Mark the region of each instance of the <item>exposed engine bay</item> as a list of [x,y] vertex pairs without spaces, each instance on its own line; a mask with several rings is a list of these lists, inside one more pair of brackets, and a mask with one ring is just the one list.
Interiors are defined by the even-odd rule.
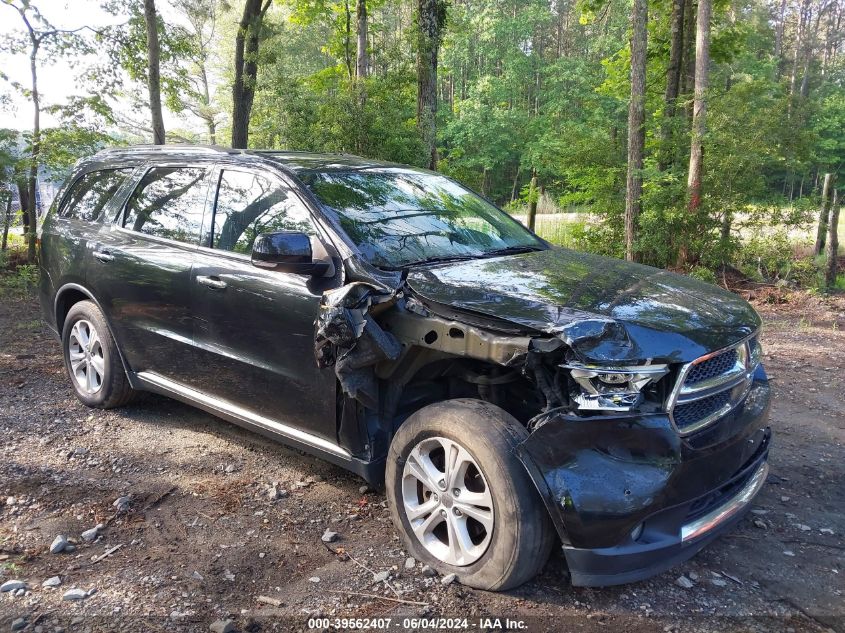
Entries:
[[316,326],[315,354],[319,367],[333,366],[343,392],[370,410],[377,411],[382,420],[398,418],[429,402],[456,397],[476,397],[500,406],[532,430],[541,419],[540,415],[556,409],[586,415],[609,412],[640,411],[660,411],[667,394],[667,381],[660,380],[671,372],[667,364],[650,364],[634,367],[600,367],[586,362],[575,351],[573,343],[582,346],[591,339],[602,340],[614,335],[614,321],[590,319],[574,323],[558,336],[547,335],[503,321],[425,301],[405,284],[391,292],[364,282],[354,282],[324,293]]

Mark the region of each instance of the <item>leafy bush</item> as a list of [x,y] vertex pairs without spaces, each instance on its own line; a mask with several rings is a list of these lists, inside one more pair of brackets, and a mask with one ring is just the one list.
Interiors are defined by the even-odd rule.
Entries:
[[25,246],[13,243],[8,249],[0,252],[0,297],[10,297],[17,298],[29,296],[37,286],[39,277],[38,266],[24,263],[26,256]]
[[718,282],[716,275],[711,269],[703,266],[695,266],[689,273],[690,276],[705,282],[716,285]]
[[793,244],[789,239],[785,229],[777,229],[769,234],[761,233],[756,233],[748,239],[737,253],[737,263],[741,270],[749,276],[762,281],[774,281],[786,277],[793,264]]
[[812,257],[808,257],[791,261],[791,268],[787,274],[787,278],[804,288],[809,288],[816,287],[821,285],[821,266]]

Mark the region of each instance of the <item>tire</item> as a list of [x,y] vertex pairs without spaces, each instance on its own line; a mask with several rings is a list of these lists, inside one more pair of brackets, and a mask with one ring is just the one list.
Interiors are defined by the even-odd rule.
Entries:
[[[500,408],[479,400],[455,399],[426,406],[415,413],[399,428],[390,446],[386,469],[386,489],[393,521],[412,556],[445,574],[454,573],[462,584],[485,590],[506,590],[520,585],[534,577],[546,563],[555,540],[553,527],[542,500],[524,467],[515,455],[514,448],[529,435],[519,422]],[[445,468],[447,453],[458,467]],[[449,547],[452,542],[461,542],[468,547]],[[463,534],[463,539],[452,541],[453,534]]]
[[71,385],[78,399],[84,404],[90,407],[108,409],[122,406],[130,402],[137,393],[130,386],[115,343],[102,312],[93,302],[85,300],[73,305],[66,316],[62,333],[62,347],[65,366]]

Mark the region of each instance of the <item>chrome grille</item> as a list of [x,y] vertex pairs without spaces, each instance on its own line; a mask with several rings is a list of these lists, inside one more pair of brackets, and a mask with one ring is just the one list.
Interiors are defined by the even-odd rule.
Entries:
[[673,413],[675,422],[678,427],[682,429],[691,425],[722,410],[725,406],[730,404],[730,391],[723,391],[707,397],[684,404],[677,405]]
[[667,401],[667,409],[676,428],[683,435],[691,434],[713,423],[725,415],[747,395],[760,357],[756,334],[733,346],[703,356],[683,366],[679,372],[678,379]]
[[730,349],[692,367],[685,378],[685,385],[692,385],[724,374],[731,370],[736,364],[738,359],[738,354],[736,349]]

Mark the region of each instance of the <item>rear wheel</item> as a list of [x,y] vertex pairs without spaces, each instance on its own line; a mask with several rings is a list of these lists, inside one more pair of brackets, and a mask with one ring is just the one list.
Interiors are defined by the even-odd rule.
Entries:
[[539,495],[513,449],[527,436],[527,432],[514,418],[498,407],[478,400],[460,399],[430,405],[415,413],[401,426],[392,442],[387,465],[386,482],[393,520],[413,555],[444,573],[455,573],[463,584],[487,590],[502,590],[518,586],[536,575],[548,559],[554,540],[553,528]]
[[65,319],[62,336],[62,342],[65,365],[72,386],[79,400],[88,406],[100,408],[114,408],[128,403],[138,393],[130,387],[115,344],[102,313],[92,301],[81,301],[72,306]]

